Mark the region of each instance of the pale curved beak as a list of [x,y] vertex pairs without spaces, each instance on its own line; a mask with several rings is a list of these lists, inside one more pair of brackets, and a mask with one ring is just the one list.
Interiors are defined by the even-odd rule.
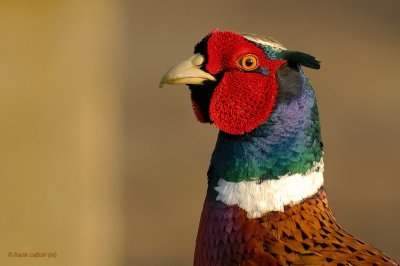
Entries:
[[204,81],[208,80],[212,81],[216,81],[215,77],[204,71],[200,69],[203,65],[205,61],[204,56],[198,53],[187,60],[183,61],[174,66],[165,74],[161,80],[160,84],[160,88],[165,84],[203,84]]

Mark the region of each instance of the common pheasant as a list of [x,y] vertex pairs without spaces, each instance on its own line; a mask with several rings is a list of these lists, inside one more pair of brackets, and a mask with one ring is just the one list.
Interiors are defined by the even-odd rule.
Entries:
[[254,34],[242,34],[214,30],[198,43],[191,58],[176,65],[165,74],[160,84],[188,84],[195,114],[200,122],[213,123],[220,130],[208,172],[208,187],[198,231],[193,265],[200,266],[223,265],[398,265],[394,261],[377,249],[349,234],[339,226],[328,204],[323,183],[323,146],[320,133],[320,124],[315,94],[301,67],[320,69],[320,63],[311,55],[301,52],[287,50],[282,44],[270,38]]

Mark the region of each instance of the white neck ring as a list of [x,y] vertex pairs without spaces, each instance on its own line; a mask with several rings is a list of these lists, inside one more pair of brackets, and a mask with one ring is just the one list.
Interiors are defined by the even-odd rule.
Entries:
[[324,164],[321,157],[321,161],[316,164],[304,174],[285,175],[273,180],[266,180],[260,183],[255,181],[229,182],[223,179],[218,180],[218,185],[214,188],[218,193],[217,200],[229,205],[237,205],[246,211],[248,218],[258,218],[271,211],[284,211],[284,205],[292,206],[315,194],[320,189],[324,182],[323,175]]

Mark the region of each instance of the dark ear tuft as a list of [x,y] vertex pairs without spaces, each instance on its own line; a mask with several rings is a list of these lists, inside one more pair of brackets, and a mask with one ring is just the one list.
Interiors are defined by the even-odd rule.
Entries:
[[309,68],[318,69],[320,68],[320,61],[316,60],[316,58],[312,55],[301,52],[295,51],[289,51],[286,50],[282,51],[283,55],[283,59],[287,60],[290,66],[291,64],[296,65],[301,65]]

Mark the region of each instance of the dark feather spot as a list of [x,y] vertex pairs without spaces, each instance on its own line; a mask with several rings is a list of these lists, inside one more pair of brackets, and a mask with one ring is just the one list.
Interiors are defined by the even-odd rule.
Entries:
[[356,252],[354,251],[358,250],[350,246],[347,246],[348,248],[351,252]]
[[296,229],[301,230],[301,228],[299,224],[300,223],[296,223]]
[[372,255],[374,255],[376,254],[371,251],[371,250],[367,250],[368,253]]
[[366,243],[358,239],[356,241],[361,244],[365,244]]
[[319,245],[324,249],[328,247],[329,245],[325,243],[320,243],[318,242],[315,244]]
[[329,236],[326,234],[321,232],[320,235],[323,239],[325,239]]
[[270,253],[273,257],[277,257],[279,255],[276,253]]
[[301,231],[302,237],[303,239],[307,239],[308,237],[307,233],[306,235],[304,231]]
[[305,243],[302,243],[303,248],[306,250],[308,250],[311,246]]
[[335,237],[338,242],[343,243],[344,242],[342,238],[339,237]]
[[323,232],[327,234],[328,235],[330,235],[332,233],[330,232],[325,228],[322,228]]
[[332,243],[333,246],[338,249],[342,248],[342,246],[336,243]]
[[287,246],[285,244],[285,248],[284,249],[286,253],[292,253],[292,249],[291,249]]

